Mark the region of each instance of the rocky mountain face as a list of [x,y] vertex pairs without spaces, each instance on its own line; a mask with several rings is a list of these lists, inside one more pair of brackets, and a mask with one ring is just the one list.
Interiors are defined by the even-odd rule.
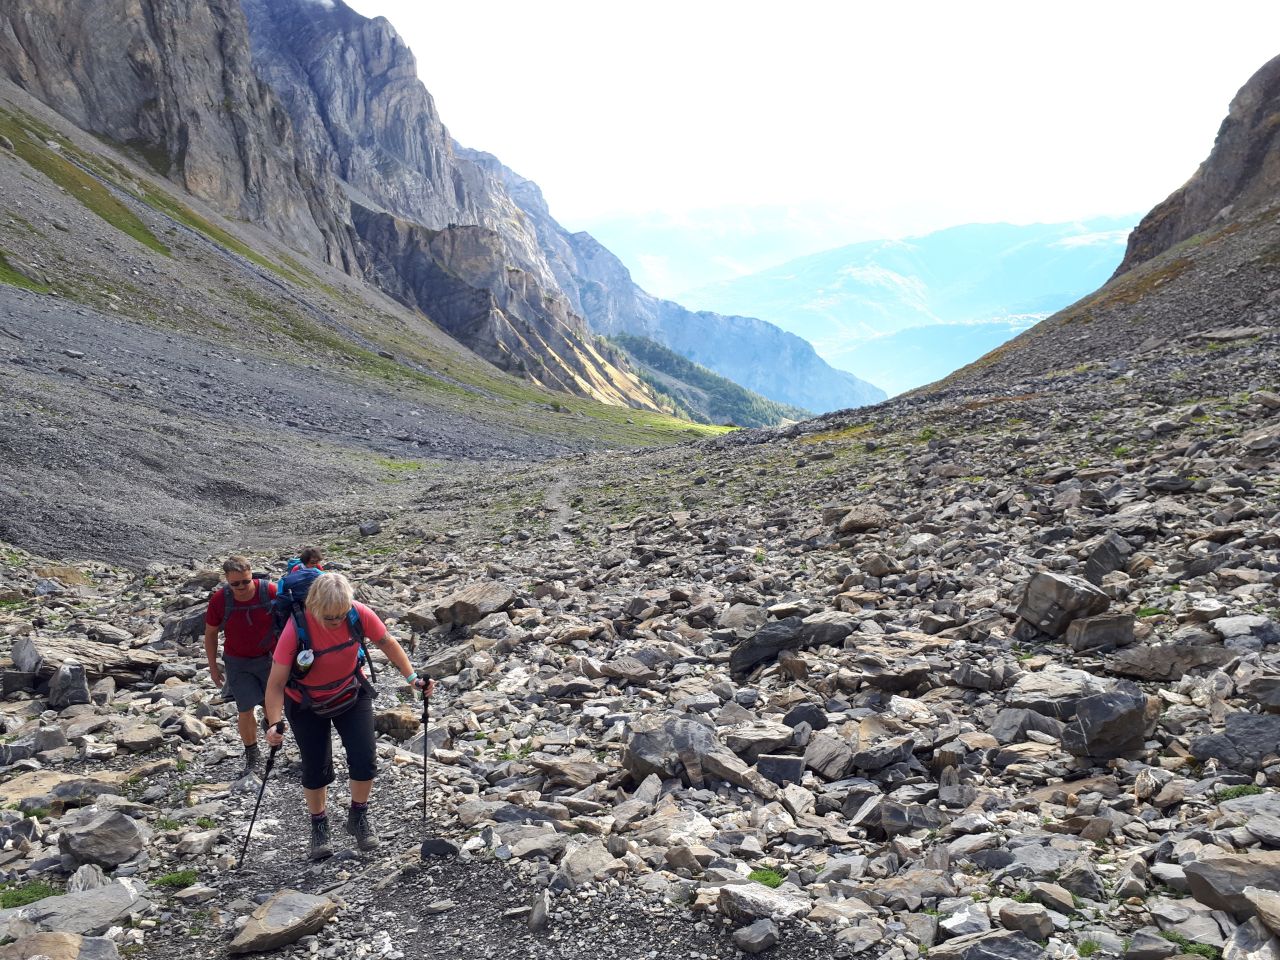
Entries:
[[671,301],[653,297],[634,283],[625,265],[587,232],[570,233],[553,219],[537,185],[502,166],[494,158],[478,154],[500,171],[510,193],[530,219],[562,290],[595,330],[607,335],[622,334],[649,338],[764,397],[789,405],[820,412],[866,405],[885,399],[885,391],[846,372],[832,368],[819,357],[808,342],[769,323],[747,316],[728,316],[707,311],[693,311]]
[[[162,172],[226,215],[261,223],[295,247],[353,274],[373,278],[408,305],[417,306],[484,358],[541,386],[609,402],[654,409],[654,400],[638,378],[603,359],[583,321],[568,311],[535,244],[519,230],[493,231],[520,215],[498,184],[473,165],[456,159],[428,94],[417,79],[413,57],[385,20],[368,21],[341,4],[205,2],[95,5],[68,0],[51,0],[7,11],[0,36],[0,64],[11,79],[87,130],[140,151]],[[456,224],[485,227],[493,236],[481,241],[474,231],[441,241],[432,234]],[[509,266],[515,270],[510,290],[500,281]],[[450,277],[440,290],[432,286],[444,273]]]
[[1116,273],[1117,277],[1184,241],[1206,231],[1213,232],[1240,223],[1253,211],[1273,205],[1280,194],[1280,56],[1264,65],[1238,92],[1219,130],[1212,152],[1188,181],[1144,217],[1130,237],[1124,259]]
[[212,0],[196,3],[162,0],[91,2],[87,0],[37,0],[0,6],[0,71],[81,128],[137,150],[161,173],[230,216],[261,223],[305,253],[339,265],[353,263],[353,236],[336,206],[332,181],[308,175],[299,165],[299,143],[277,94],[255,75],[246,22],[238,0]]
[[0,66],[11,79],[84,128],[135,150],[192,194],[230,216],[262,224],[301,251],[378,284],[500,368],[544,386],[609,402],[653,409],[654,399],[637,377],[594,341],[594,334],[624,330],[652,336],[745,386],[785,402],[823,411],[881,399],[876,390],[826,368],[807,345],[757,321],[698,316],[638,290],[618,261],[584,237],[569,244],[533,185],[514,176],[492,157],[455,146],[417,75],[414,57],[385,18],[367,19],[339,2],[304,0],[217,0],[189,5],[146,0],[136,12],[127,4],[94,5],[74,0],[44,0],[5,12],[0,23]]

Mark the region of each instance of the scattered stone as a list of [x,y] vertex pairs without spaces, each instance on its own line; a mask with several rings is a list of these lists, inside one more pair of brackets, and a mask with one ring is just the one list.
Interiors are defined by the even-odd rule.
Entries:
[[226,949],[232,954],[264,952],[294,943],[303,937],[317,933],[339,907],[327,897],[310,895],[287,889],[281,891],[257,908]]

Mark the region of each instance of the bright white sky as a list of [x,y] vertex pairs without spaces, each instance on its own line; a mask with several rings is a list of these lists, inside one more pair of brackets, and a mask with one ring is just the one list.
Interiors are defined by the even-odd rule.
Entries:
[[660,215],[668,224],[706,211],[768,206],[799,207],[849,219],[849,241],[914,234],[963,222],[1057,222],[1099,214],[1144,212],[1183,182],[1207,154],[1233,95],[1257,68],[1280,51],[1280,3],[1231,0],[1205,3],[1078,0],[1074,3],[950,2],[875,3],[760,0],[655,0],[629,5],[587,0],[491,0],[487,3],[347,0],[361,14],[386,16],[410,45],[446,125],[461,144],[490,152],[541,186],[554,216],[571,229]]

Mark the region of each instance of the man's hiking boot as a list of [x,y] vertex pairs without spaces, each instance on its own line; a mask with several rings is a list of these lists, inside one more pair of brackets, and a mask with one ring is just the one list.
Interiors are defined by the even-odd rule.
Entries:
[[261,756],[259,745],[256,743],[245,745],[243,759],[244,763],[243,770],[245,774],[256,771],[260,764]]
[[329,858],[333,855],[333,850],[330,844],[329,833],[329,822],[327,817],[313,817],[311,823],[311,838],[308,856],[310,860],[317,861]]
[[347,832],[356,838],[358,848],[362,851],[369,851],[377,848],[380,842],[369,819],[367,807],[350,809],[346,827]]

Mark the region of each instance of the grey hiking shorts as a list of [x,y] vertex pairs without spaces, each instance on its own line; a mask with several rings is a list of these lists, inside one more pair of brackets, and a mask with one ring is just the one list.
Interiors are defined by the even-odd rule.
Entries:
[[249,712],[264,702],[265,691],[273,660],[270,654],[261,657],[247,658],[224,656],[226,682],[223,693],[224,698],[229,695],[234,698],[238,712],[243,713]]

